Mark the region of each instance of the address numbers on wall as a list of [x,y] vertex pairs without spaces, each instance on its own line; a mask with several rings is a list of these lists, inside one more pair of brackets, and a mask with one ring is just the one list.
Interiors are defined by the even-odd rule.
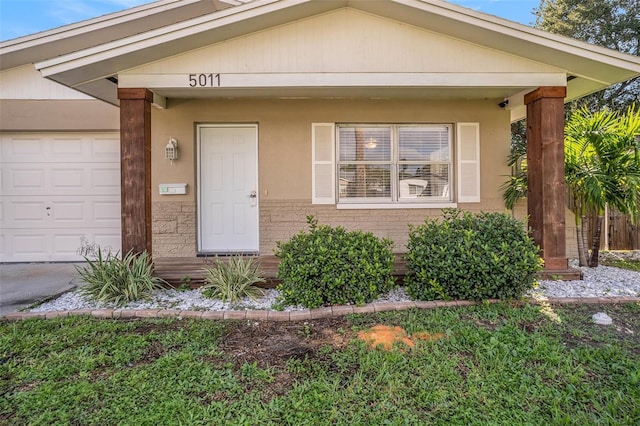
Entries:
[[219,73],[194,73],[188,75],[188,85],[191,87],[221,87],[221,78]]

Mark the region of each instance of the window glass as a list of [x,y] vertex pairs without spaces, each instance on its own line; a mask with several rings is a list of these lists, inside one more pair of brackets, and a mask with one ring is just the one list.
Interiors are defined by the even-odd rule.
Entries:
[[340,164],[339,178],[340,192],[340,198],[352,198],[356,199],[369,198],[383,198],[390,199],[391,195],[391,173],[389,165],[382,165],[350,164]]
[[340,201],[360,203],[377,202],[409,202],[451,201],[451,132],[449,125],[408,125],[362,126],[346,125],[338,127],[338,191]]
[[449,167],[450,153],[450,143],[449,126],[406,126],[398,128],[398,196],[400,200],[435,198],[441,200],[449,200],[450,171]]
[[431,126],[427,127],[399,127],[398,132],[399,153],[398,157],[400,161],[449,161],[449,136],[448,128],[444,126]]
[[449,165],[445,164],[410,164],[404,163],[399,166],[398,179],[399,191],[398,195],[400,200],[417,199],[436,198],[440,200],[449,200]]
[[383,127],[341,127],[339,130],[339,141],[340,145],[339,160],[352,162],[357,161],[382,161],[391,162],[391,129]]

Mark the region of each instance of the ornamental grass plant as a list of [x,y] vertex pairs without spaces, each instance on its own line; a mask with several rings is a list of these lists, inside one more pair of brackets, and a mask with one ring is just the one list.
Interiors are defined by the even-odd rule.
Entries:
[[255,285],[266,281],[261,274],[259,267],[259,263],[254,258],[240,255],[234,255],[223,261],[216,257],[213,266],[206,266],[205,284],[201,288],[202,293],[207,297],[220,299],[224,302],[237,303],[247,296],[254,301],[263,295],[263,290]]
[[82,286],[79,291],[90,298],[98,302],[111,303],[118,305],[128,302],[142,299],[150,295],[152,291],[163,287],[167,283],[160,278],[153,276],[153,266],[147,251],[137,254],[131,249],[121,260],[118,253],[114,254],[108,252],[105,256],[99,247],[95,259],[84,256],[87,266],[75,266],[80,278],[86,285]]

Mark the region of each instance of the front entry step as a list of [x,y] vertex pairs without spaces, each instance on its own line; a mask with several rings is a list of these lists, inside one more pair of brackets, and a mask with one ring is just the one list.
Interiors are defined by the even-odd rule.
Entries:
[[541,270],[537,275],[538,280],[558,280],[562,281],[581,280],[583,279],[583,274],[580,270],[572,268],[560,270]]
[[[154,259],[154,274],[176,287],[186,284],[193,288],[203,286],[207,264],[213,266],[215,262],[214,257],[163,257]],[[277,275],[279,260],[276,256],[270,255],[268,256],[257,256],[262,273],[266,280],[262,286],[268,288],[274,288],[279,282]],[[570,268],[565,270],[543,270],[536,275],[539,280],[582,280],[582,272],[577,269]],[[393,272],[394,277],[401,283],[407,271],[406,265],[402,254],[396,254]],[[225,261],[225,257],[219,257],[220,261]]]
[[[215,257],[163,257],[154,259],[154,275],[163,279],[168,282],[171,286],[177,287],[183,285],[189,285],[190,288],[197,288],[203,285],[206,274],[206,266],[215,266]],[[266,288],[274,288],[277,284],[276,276],[279,260],[274,256],[259,256],[258,259],[262,274],[266,281],[262,286]],[[217,258],[224,263],[225,257]]]
[[[197,288],[203,285],[206,272],[206,266],[215,264],[215,257],[162,257],[160,258],[154,258],[154,274],[168,282],[171,286],[178,287],[185,284],[192,288]],[[257,256],[263,276],[267,281],[260,286],[267,288],[274,288],[279,282],[277,275],[279,260],[276,256],[271,255],[267,256]],[[403,254],[397,254],[394,265],[393,275],[400,283],[406,273],[406,265],[402,258]],[[225,257],[219,257],[219,261],[225,261]]]

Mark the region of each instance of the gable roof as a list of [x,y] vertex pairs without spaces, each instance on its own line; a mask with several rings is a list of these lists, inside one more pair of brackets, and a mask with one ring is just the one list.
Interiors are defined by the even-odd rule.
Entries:
[[[516,56],[351,8],[342,8],[165,58],[123,71],[118,74],[118,87],[123,88],[147,87],[156,94],[169,98],[205,97],[209,98],[242,97],[246,96],[270,98],[394,98],[451,99],[502,99],[526,88],[532,90],[540,86],[563,86],[567,83],[564,70],[524,59]],[[215,87],[187,87],[188,75],[195,73],[206,73],[199,78],[203,78],[215,70]]]
[[236,0],[160,0],[121,11],[21,37],[0,42],[0,71],[33,63],[130,36],[191,18],[208,14],[237,4]]
[[[193,0],[163,0],[152,5],[168,7],[177,2],[185,7],[197,3],[216,3],[213,11],[180,19],[168,24],[170,13],[160,7],[148,10],[147,23],[149,27],[140,32],[113,39],[106,37],[99,42],[44,59],[39,59],[35,66],[45,77],[117,105],[115,76],[125,70],[175,55],[342,8],[350,8],[396,21],[419,28],[563,70],[567,77],[568,99],[577,98],[630,78],[640,75],[640,58],[542,31],[496,17],[437,0],[204,0],[200,2]],[[521,105],[523,94],[515,89],[509,104],[512,108]],[[163,24],[152,24],[153,16],[168,13]],[[110,22],[105,18],[100,24]],[[43,38],[43,45],[50,44]],[[106,26],[105,31],[115,28]],[[0,44],[0,55],[4,46]]]

